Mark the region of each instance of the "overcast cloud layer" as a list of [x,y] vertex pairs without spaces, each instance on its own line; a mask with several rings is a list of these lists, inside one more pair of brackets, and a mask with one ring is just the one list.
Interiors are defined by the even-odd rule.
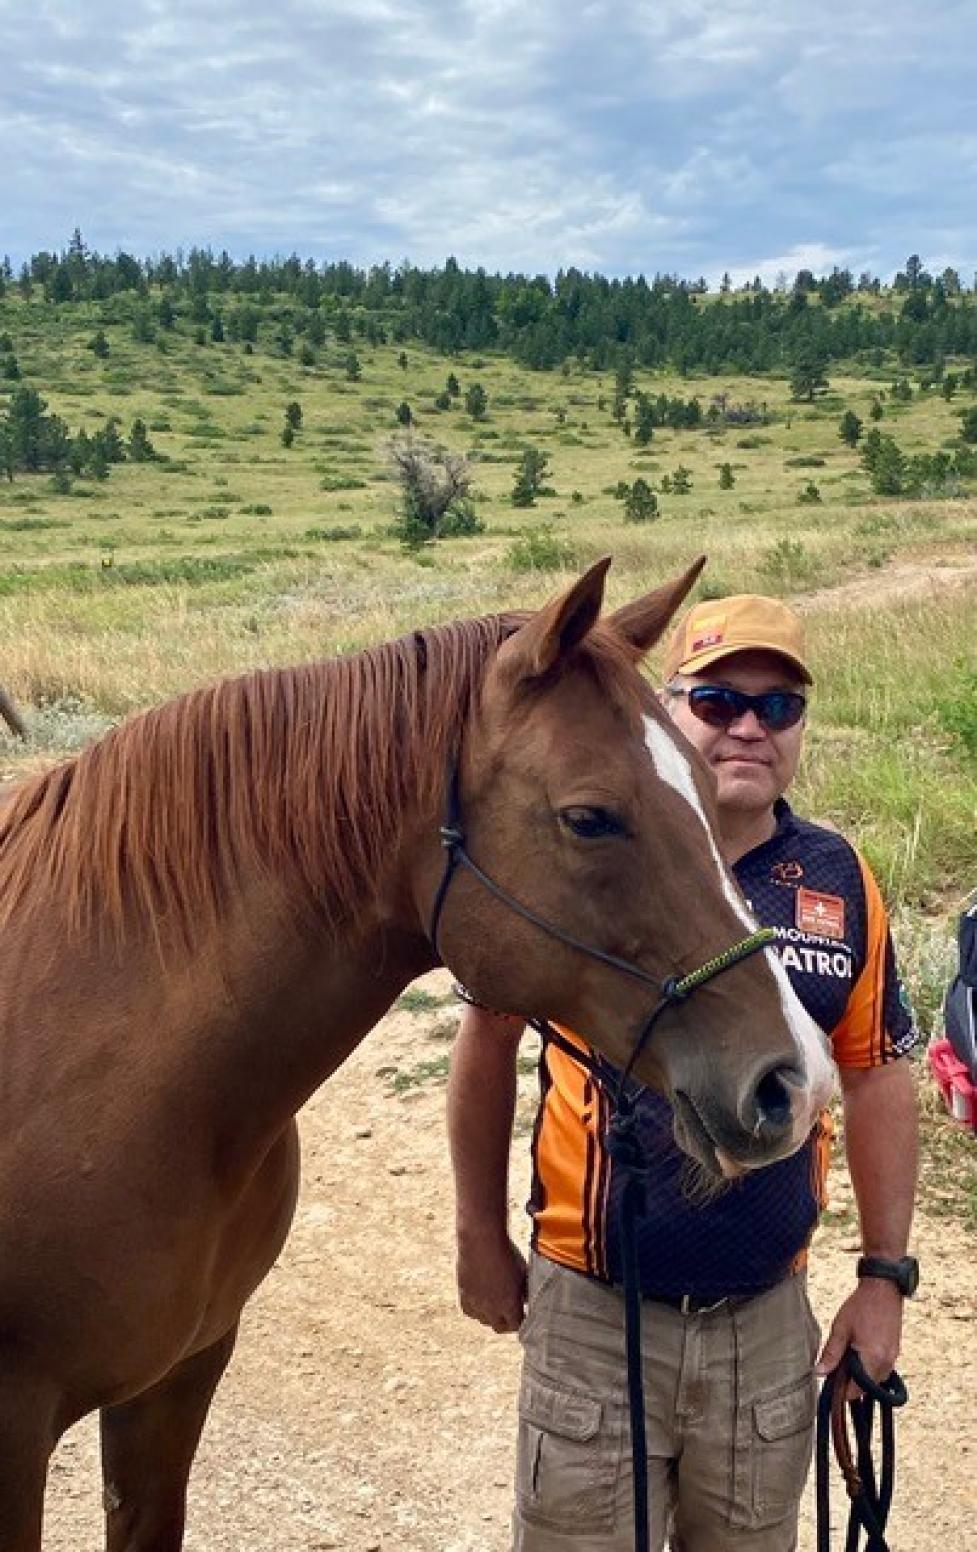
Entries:
[[18,261],[39,248],[62,248],[77,224],[91,247],[143,254],[197,244],[246,253],[439,263],[450,253],[466,266],[553,272],[570,264],[614,274],[666,271],[715,279],[727,267],[735,277],[844,265],[888,275],[916,250],[934,270],[953,263],[969,284],[977,264],[977,129],[973,114],[977,16],[973,0],[833,0],[591,0],[281,0],[274,6],[231,0],[0,0],[0,147],[0,249]]

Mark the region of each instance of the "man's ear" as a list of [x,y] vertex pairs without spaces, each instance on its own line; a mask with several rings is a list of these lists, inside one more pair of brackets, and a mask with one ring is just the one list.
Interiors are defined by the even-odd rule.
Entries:
[[569,590],[552,601],[530,619],[501,648],[498,657],[499,666],[514,680],[538,678],[549,672],[584,639],[598,619],[603,599],[605,579],[612,558],[608,556],[595,563]]
[[684,574],[618,610],[609,617],[609,623],[642,655],[648,652],[661,637],[678,608],[696,581],[706,562],[706,556],[700,556]]

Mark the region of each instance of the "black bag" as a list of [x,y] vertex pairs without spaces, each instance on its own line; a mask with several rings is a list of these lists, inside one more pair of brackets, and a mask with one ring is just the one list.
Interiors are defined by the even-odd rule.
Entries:
[[962,915],[959,925],[959,963],[958,972],[947,992],[944,1008],[944,1018],[946,1034],[956,1055],[966,1068],[972,1082],[977,1083],[977,904]]

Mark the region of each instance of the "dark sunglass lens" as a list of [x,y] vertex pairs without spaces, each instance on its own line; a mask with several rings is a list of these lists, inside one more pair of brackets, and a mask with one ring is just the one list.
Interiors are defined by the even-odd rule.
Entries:
[[748,700],[738,692],[721,687],[703,686],[694,688],[689,694],[689,705],[694,714],[703,722],[713,727],[726,728],[748,708]]
[[756,707],[761,721],[772,731],[779,732],[796,725],[804,714],[805,706],[805,699],[802,695],[792,692],[772,692],[756,698]]

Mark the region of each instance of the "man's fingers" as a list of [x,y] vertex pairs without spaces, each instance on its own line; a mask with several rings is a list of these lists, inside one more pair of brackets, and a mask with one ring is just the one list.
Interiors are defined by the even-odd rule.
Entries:
[[835,1369],[843,1356],[846,1346],[846,1341],[844,1337],[835,1337],[832,1333],[824,1347],[816,1367],[816,1373],[822,1377]]

